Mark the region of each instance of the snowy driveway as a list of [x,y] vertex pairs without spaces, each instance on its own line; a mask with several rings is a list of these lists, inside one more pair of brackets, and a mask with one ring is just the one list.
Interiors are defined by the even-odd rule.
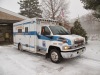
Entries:
[[87,49],[85,53],[79,57],[73,59],[63,60],[61,63],[57,64],[52,63],[49,59],[45,59],[45,57],[41,55],[37,54],[34,54],[27,52],[18,51],[17,49],[13,48],[13,46],[0,46],[0,75],[100,75],[100,41],[89,41],[89,44],[87,45]]

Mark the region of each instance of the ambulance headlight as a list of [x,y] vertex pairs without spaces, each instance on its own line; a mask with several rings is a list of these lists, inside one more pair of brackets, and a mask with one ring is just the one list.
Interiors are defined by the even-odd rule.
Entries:
[[63,50],[68,50],[69,48],[69,46],[63,46]]

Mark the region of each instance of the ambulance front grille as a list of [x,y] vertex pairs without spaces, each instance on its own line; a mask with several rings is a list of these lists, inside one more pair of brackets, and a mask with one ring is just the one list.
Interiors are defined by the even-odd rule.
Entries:
[[79,44],[77,45],[81,44],[80,45],[84,44],[84,40],[77,40],[79,41],[74,41],[74,44]]
[[71,49],[77,48],[83,46],[84,46],[84,40],[77,40],[79,41],[74,41],[74,45],[69,48]]

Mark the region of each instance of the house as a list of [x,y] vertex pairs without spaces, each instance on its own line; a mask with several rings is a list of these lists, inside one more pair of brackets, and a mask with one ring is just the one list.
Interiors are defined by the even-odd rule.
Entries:
[[13,41],[13,23],[26,19],[29,19],[26,17],[11,11],[5,9],[0,7],[0,42],[8,42],[12,43]]

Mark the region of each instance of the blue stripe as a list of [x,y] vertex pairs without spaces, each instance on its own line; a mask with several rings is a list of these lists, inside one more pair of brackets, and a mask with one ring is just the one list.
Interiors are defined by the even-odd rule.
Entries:
[[[52,36],[52,38],[47,37],[42,35],[40,35],[35,31],[31,31],[33,32],[25,33],[26,32],[19,33],[15,32],[12,34],[17,35],[35,35],[39,38],[38,39],[46,40],[55,41],[60,41],[58,40],[60,36]],[[65,39],[68,41],[66,43],[69,45],[71,45],[71,41],[69,39]]]
[[28,24],[35,23],[35,21],[33,21],[29,22],[23,23],[23,25]]
[[[28,45],[28,47],[32,48],[36,48],[34,46]],[[21,44],[24,46],[26,46],[26,44]],[[15,42],[13,42],[16,44],[19,44]]]
[[46,51],[48,49],[40,46],[37,46],[37,50],[41,49],[42,50]]
[[31,22],[26,22],[21,24],[13,25],[16,26],[25,25],[35,23],[35,21],[29,21]]
[[31,48],[36,48],[33,46],[28,46]]
[[13,35],[36,35],[38,33],[35,31],[31,32],[27,32],[29,33],[24,32],[20,33],[16,32],[13,32]]

